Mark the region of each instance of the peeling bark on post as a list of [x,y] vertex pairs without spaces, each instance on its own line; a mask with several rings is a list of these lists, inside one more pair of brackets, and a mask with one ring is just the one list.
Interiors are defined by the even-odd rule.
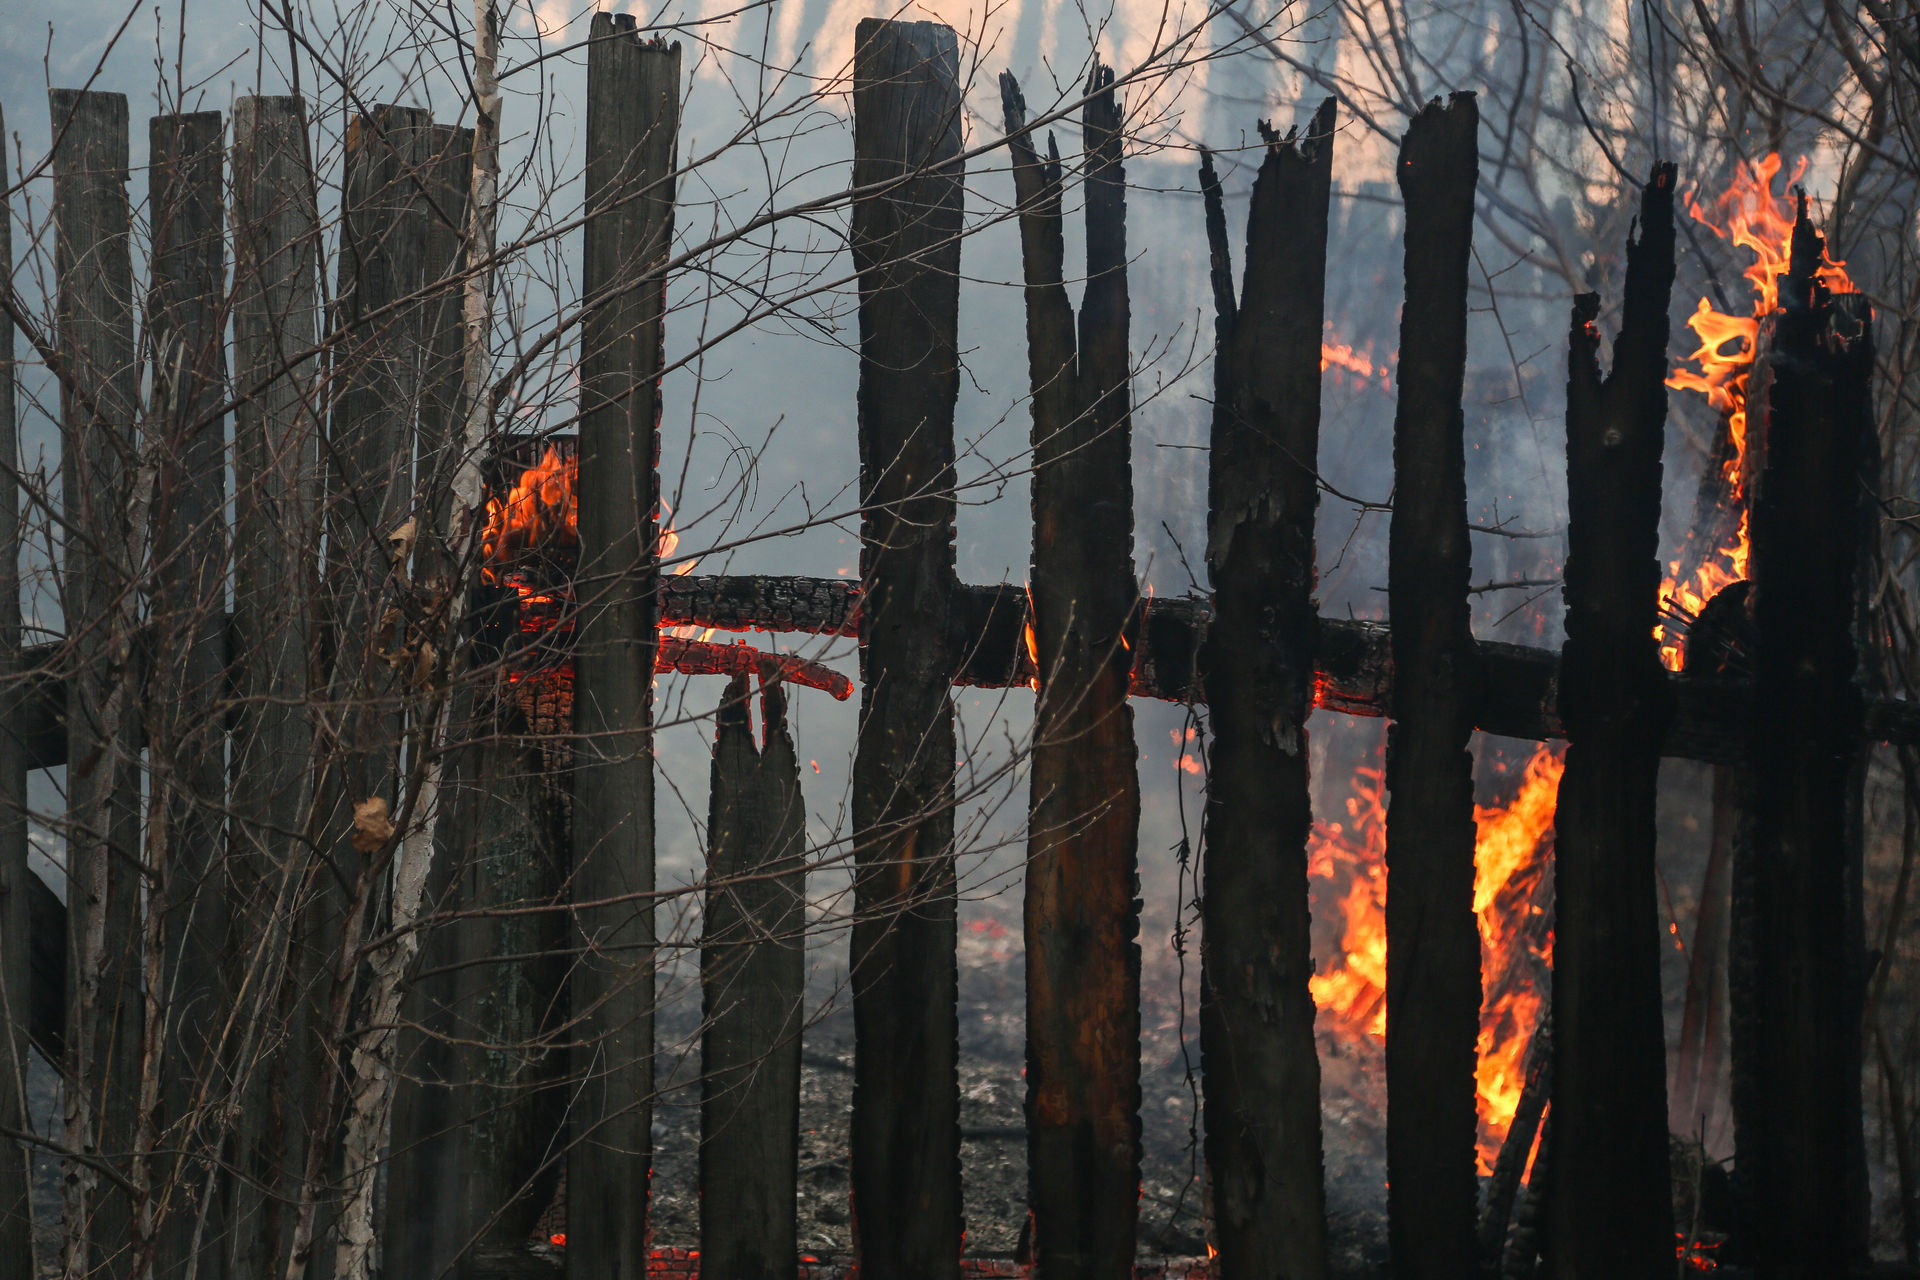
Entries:
[[1398,178],[1405,203],[1405,288],[1393,454],[1396,488],[1389,549],[1389,603],[1394,681],[1387,763],[1387,1037],[1389,1228],[1396,1273],[1406,1280],[1468,1276],[1478,1264],[1475,1238],[1476,1050],[1480,996],[1479,936],[1473,909],[1475,836],[1469,742],[1483,673],[1468,619],[1469,566],[1462,396],[1466,354],[1467,288],[1477,175],[1477,106],[1473,94],[1455,93],[1445,108],[1436,99],[1411,121],[1400,151]]
[[[1065,281],[1061,167],[1056,153],[1044,164],[1026,135],[1011,143],[1022,238],[1032,410],[1033,558],[1030,589],[1038,673],[1026,877],[1027,1113],[1033,1257],[1044,1275],[1064,1277],[1126,1277],[1132,1273],[1139,1196],[1139,977],[1137,875],[1139,789],[1128,681],[1139,594],[1132,564],[1131,414],[1122,122],[1108,67],[1095,63],[1082,116],[1088,276],[1077,335]],[[1008,133],[1025,124],[1025,104],[1010,73],[1000,79]]]
[[956,35],[940,23],[864,20],[857,25],[854,57],[855,187],[894,184],[854,204],[851,248],[860,279],[859,449],[861,466],[862,704],[852,781],[856,869],[851,961],[856,1040],[852,1173],[856,1257],[862,1274],[874,1280],[950,1280],[957,1276],[962,1239],[958,1112],[956,919],[952,806],[955,745],[945,630],[954,584],[954,415],[958,392],[958,278],[962,212],[961,103]]
[[[176,1182],[164,1211],[156,1264],[163,1271],[186,1267],[198,1239],[219,1238],[225,1229],[226,1185],[215,1173],[227,1138],[221,1121],[195,1114],[196,1090],[224,1073],[215,1059],[230,1010],[227,871],[218,855],[227,797],[225,701],[227,678],[225,591],[227,560],[224,416],[217,411],[227,392],[225,341],[227,313],[224,123],[218,112],[156,117],[150,122],[150,219],[153,241],[148,339],[154,384],[148,431],[158,432],[154,528],[155,594],[152,614],[148,741],[155,774],[154,796],[170,800],[162,858],[149,841],[149,864],[159,883],[148,886],[148,910],[163,909],[165,992],[146,993],[165,1019],[161,1146],[172,1153],[155,1172]],[[222,1274],[218,1256],[202,1260],[197,1273],[214,1280]]]
[[[64,1140],[76,1150],[118,1154],[132,1150],[142,1008],[138,968],[140,823],[138,737],[131,629],[134,564],[126,510],[138,396],[127,182],[129,112],[123,95],[55,89],[49,95],[55,138],[53,224],[58,295],[56,345],[61,357],[62,499],[67,529],[86,532],[64,540],[62,584],[69,670],[67,816],[67,850],[70,947],[67,1053]],[[64,1264],[71,1273],[123,1274],[130,1265],[131,1207],[126,1192],[76,1160],[64,1168],[64,1212],[86,1229],[71,1231]]]
[[1321,332],[1336,106],[1328,98],[1300,138],[1281,139],[1262,124],[1268,146],[1251,194],[1244,284],[1236,307],[1218,183],[1203,152],[1202,180],[1213,243],[1218,343],[1210,465],[1209,565],[1215,611],[1204,656],[1211,731],[1203,889],[1201,1027],[1212,1216],[1221,1276],[1303,1280],[1327,1275],[1318,1057],[1314,1040],[1306,845],[1312,823],[1306,722],[1311,710],[1317,615],[1314,601]]
[[1620,333],[1613,346],[1613,370],[1603,381],[1599,367],[1598,294],[1581,295],[1573,304],[1567,399],[1569,550],[1565,574],[1566,628],[1560,703],[1569,738],[1556,818],[1553,995],[1553,1090],[1559,1182],[1547,1216],[1546,1251],[1553,1275],[1570,1280],[1656,1274],[1672,1266],[1672,1226],[1655,856],[1659,746],[1673,706],[1653,635],[1660,593],[1659,540],[1671,284],[1674,276],[1673,164],[1660,164],[1643,190],[1637,242],[1629,241]]
[[[21,533],[16,396],[15,337],[10,323],[0,341],[0,985],[0,1110],[0,1128],[26,1132],[28,1111],[24,1085],[34,1004],[32,907],[37,881],[30,882],[26,813],[27,747],[22,733],[21,588],[19,562]],[[34,1273],[30,1190],[31,1148],[15,1140],[0,1138],[0,1257],[20,1259],[27,1274]],[[0,194],[0,287],[12,288],[12,243],[9,199]],[[0,120],[0,137],[7,136]]]
[[1863,967],[1847,846],[1848,777],[1859,753],[1862,698],[1855,682],[1854,583],[1861,559],[1860,503],[1868,433],[1874,430],[1872,309],[1861,295],[1832,296],[1815,278],[1824,243],[1809,221],[1803,196],[1781,295],[1765,391],[1767,459],[1751,513],[1755,665],[1748,753],[1751,782],[1746,838],[1736,843],[1733,935],[1749,983],[1735,985],[1735,1047],[1745,1068],[1735,1075],[1736,1142],[1747,1240],[1759,1276],[1810,1280],[1865,1263],[1866,1245],[1860,1044]]
[[258,967],[245,1030],[234,1047],[236,1075],[249,1083],[233,1141],[234,1185],[226,1265],[231,1276],[259,1276],[283,1260],[292,1224],[283,1209],[306,1158],[306,1122],[320,1065],[298,1056],[310,1045],[309,1004],[297,980],[312,969],[289,966],[292,947],[309,945],[304,917],[288,927],[281,918],[304,888],[296,869],[307,865],[301,833],[309,819],[313,733],[307,710],[315,564],[319,553],[319,419],[315,357],[320,237],[303,104],[292,97],[243,97],[235,102],[233,127],[234,385],[242,397],[235,411],[234,659],[238,712],[230,745],[233,811],[228,833],[235,899],[287,904],[256,922],[250,913],[237,917],[236,957]]
[[760,1280],[793,1269],[798,1253],[796,1205],[800,1064],[805,968],[805,827],[798,766],[785,718],[785,694],[779,682],[762,685],[763,744],[756,749],[749,719],[747,677],[735,676],[720,706],[712,775],[707,886],[701,956],[703,1005],[701,1138],[699,1168],[701,1203],[701,1273],[704,1280]]
[[654,903],[648,896],[655,884],[651,689],[657,634],[657,449],[665,290],[662,268],[671,244],[680,69],[679,47],[639,38],[631,15],[594,15],[588,64],[583,291],[589,311],[582,323],[578,602],[575,709],[574,894],[576,902],[615,901],[576,912],[584,952],[571,975],[571,1002],[577,1026],[568,1180],[568,1274],[580,1280],[640,1277],[645,1272],[654,1070]]

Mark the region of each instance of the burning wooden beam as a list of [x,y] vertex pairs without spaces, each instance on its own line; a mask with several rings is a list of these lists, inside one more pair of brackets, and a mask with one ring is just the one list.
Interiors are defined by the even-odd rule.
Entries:
[[805,824],[798,763],[785,718],[785,695],[778,679],[762,683],[762,742],[756,747],[750,722],[748,676],[734,675],[720,705],[712,771],[707,878],[701,960],[703,1006],[701,1143],[699,1157],[702,1280],[759,1280],[791,1270],[798,1251],[795,1200],[798,1177],[799,1090],[805,971]]
[[1848,776],[1861,749],[1862,700],[1855,682],[1854,582],[1862,557],[1859,512],[1867,435],[1874,430],[1872,312],[1864,295],[1832,295],[1818,277],[1825,244],[1808,219],[1802,195],[1767,366],[1756,371],[1752,405],[1765,404],[1767,455],[1751,515],[1755,668],[1747,735],[1746,838],[1735,843],[1732,930],[1742,980],[1733,985],[1735,1126],[1743,1204],[1743,1239],[1775,1275],[1828,1275],[1865,1262],[1866,1230],[1859,1018],[1863,983],[1857,864],[1850,864],[1847,836]]
[[1268,146],[1252,191],[1244,288],[1236,305],[1219,183],[1204,152],[1202,174],[1212,251],[1218,342],[1211,450],[1208,557],[1215,615],[1207,633],[1205,690],[1212,713],[1203,891],[1201,1031],[1207,1148],[1215,1239],[1224,1272],[1237,1277],[1316,1278],[1327,1270],[1319,1065],[1314,1037],[1306,847],[1312,823],[1306,722],[1312,708],[1318,619],[1313,598],[1321,373],[1319,361],[1336,104],[1328,98],[1301,139],[1280,139],[1262,123]]
[[651,899],[644,897],[655,884],[652,682],[658,635],[657,459],[665,288],[662,267],[671,245],[680,82],[679,46],[639,37],[632,15],[594,14],[588,56],[583,288],[589,310],[582,322],[578,603],[575,657],[573,823],[574,901],[620,903],[577,911],[583,953],[569,976],[576,1027],[574,1115],[581,1118],[569,1148],[568,1274],[581,1280],[645,1274],[654,1072],[655,924]]
[[1476,1045],[1480,999],[1480,942],[1473,909],[1475,836],[1469,742],[1484,679],[1471,629],[1462,395],[1466,355],[1467,289],[1477,177],[1477,102],[1471,93],[1455,93],[1444,108],[1436,99],[1411,121],[1401,146],[1397,175],[1405,206],[1405,288],[1394,439],[1395,502],[1389,542],[1389,604],[1394,682],[1385,777],[1391,798],[1387,819],[1387,1036],[1389,1231],[1393,1257],[1406,1278],[1470,1276],[1475,1270]]
[[866,19],[857,25],[854,64],[854,188],[874,192],[853,205],[851,247],[859,277],[860,376],[858,392],[861,519],[861,714],[851,782],[856,871],[850,964],[856,1032],[852,1167],[856,1249],[862,1275],[943,1280],[957,1276],[963,1226],[959,1169],[956,917],[952,798],[955,746],[946,635],[955,583],[954,415],[959,386],[958,294],[963,188],[958,44],[953,30],[939,23]]
[[1546,1249],[1554,1258],[1576,1258],[1595,1275],[1651,1275],[1671,1266],[1673,1215],[1670,1189],[1655,853],[1660,744],[1674,705],[1653,633],[1661,591],[1659,548],[1670,294],[1674,273],[1674,165],[1661,164],[1642,191],[1639,240],[1628,242],[1621,331],[1613,346],[1613,371],[1603,380],[1599,367],[1598,294],[1583,294],[1574,302],[1567,397],[1569,552],[1565,570],[1566,628],[1559,699],[1569,741],[1559,792],[1554,855],[1556,916],[1553,961],[1553,1085],[1558,1181],[1547,1212]]
[[1087,262],[1085,294],[1078,323],[1066,290],[1062,168],[1056,153],[1043,163],[1024,128],[1026,105],[1010,72],[1000,82],[1020,218],[1032,413],[1033,558],[1030,591],[1036,698],[1025,900],[1029,1173],[1033,1260],[1044,1275],[1124,1276],[1134,1255],[1139,1193],[1139,963],[1135,888],[1140,797],[1128,686],[1139,593],[1132,566],[1131,412],[1122,125],[1110,67],[1094,63],[1082,112]]

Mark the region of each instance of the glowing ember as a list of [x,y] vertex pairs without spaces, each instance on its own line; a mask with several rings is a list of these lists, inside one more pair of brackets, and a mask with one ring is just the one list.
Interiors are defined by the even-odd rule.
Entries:
[[1391,381],[1386,362],[1376,363],[1371,357],[1371,343],[1357,349],[1351,345],[1341,342],[1330,331],[1328,338],[1322,342],[1320,365],[1322,372],[1332,369],[1339,375],[1350,375],[1361,383],[1377,378],[1381,389],[1390,389]]
[[[1739,162],[1731,186],[1707,208],[1690,198],[1688,213],[1721,238],[1750,251],[1755,257],[1742,273],[1755,295],[1750,316],[1740,317],[1719,312],[1703,297],[1688,323],[1702,344],[1686,360],[1696,368],[1676,368],[1666,385],[1700,393],[1726,418],[1731,449],[1723,464],[1729,507],[1740,511],[1738,531],[1708,555],[1683,582],[1681,559],[1671,561],[1662,595],[1662,612],[1684,624],[1676,629],[1663,623],[1655,627],[1664,666],[1678,671],[1684,663],[1684,628],[1722,588],[1747,577],[1749,545],[1747,521],[1747,386],[1757,348],[1761,321],[1778,309],[1778,277],[1788,270],[1796,205],[1787,190],[1776,194],[1773,185],[1783,166],[1777,153],[1755,163]],[[1854,289],[1843,264],[1823,258],[1818,278],[1836,293]],[[1804,174],[1803,158],[1786,186],[1790,189]]]
[[[1536,923],[1562,765],[1559,748],[1543,744],[1526,766],[1517,795],[1506,805],[1476,806],[1475,909],[1482,940],[1483,1002],[1476,1071],[1480,1121],[1479,1154],[1483,1172],[1489,1172],[1519,1103],[1525,1052],[1544,1007],[1544,996],[1534,978],[1550,963],[1551,936]],[[1309,874],[1331,880],[1343,873],[1351,877],[1339,906],[1343,921],[1340,959],[1309,981],[1324,1024],[1343,1037],[1379,1040],[1385,1033],[1386,934],[1384,910],[1387,876],[1384,860],[1386,803],[1383,771],[1375,766],[1357,769],[1346,822],[1317,823],[1309,843]]]

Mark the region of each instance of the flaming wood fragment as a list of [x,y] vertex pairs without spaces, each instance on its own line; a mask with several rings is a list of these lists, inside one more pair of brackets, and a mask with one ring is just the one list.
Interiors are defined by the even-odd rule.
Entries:
[[690,674],[759,675],[766,679],[779,679],[827,692],[837,700],[845,701],[853,691],[852,681],[846,676],[819,663],[791,655],[766,652],[743,644],[720,644],[662,636],[655,657],[655,670]]
[[1327,1271],[1319,1064],[1314,1037],[1306,850],[1312,821],[1306,722],[1312,708],[1317,619],[1313,598],[1321,374],[1319,360],[1336,104],[1328,98],[1299,142],[1281,140],[1262,122],[1268,145],[1253,189],[1248,220],[1244,290],[1236,303],[1219,185],[1205,152],[1202,166],[1219,338],[1209,474],[1210,517],[1207,556],[1216,613],[1204,649],[1214,742],[1209,760],[1203,895],[1201,1033],[1207,1152],[1215,1236],[1222,1273],[1233,1277],[1309,1280]]
[[1565,569],[1566,629],[1560,702],[1570,740],[1559,790],[1555,854],[1556,914],[1553,975],[1553,1085],[1559,1182],[1547,1213],[1547,1249],[1562,1276],[1652,1275],[1671,1265],[1672,1231],[1655,855],[1659,745],[1673,702],[1653,635],[1660,593],[1659,528],[1665,419],[1669,297],[1674,273],[1673,164],[1661,164],[1642,191],[1639,239],[1628,243],[1622,326],[1613,348],[1613,370],[1603,379],[1599,369],[1598,294],[1583,294],[1574,302],[1566,411],[1569,553]]

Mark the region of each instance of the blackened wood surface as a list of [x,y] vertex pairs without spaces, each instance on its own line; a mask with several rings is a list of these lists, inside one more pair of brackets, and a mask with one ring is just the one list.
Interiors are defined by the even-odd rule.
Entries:
[[654,905],[648,895],[655,885],[651,691],[657,632],[657,445],[665,295],[663,265],[671,244],[680,69],[679,47],[641,39],[630,15],[594,15],[588,62],[583,292],[589,311],[582,323],[578,601],[575,709],[574,900],[616,902],[577,913],[584,953],[571,975],[571,1001],[577,1023],[569,1178],[568,1273],[578,1280],[638,1277],[644,1273],[654,1071]]
[[[1126,1277],[1132,1272],[1139,1193],[1139,964],[1136,883],[1139,789],[1128,683],[1138,590],[1133,573],[1129,325],[1122,125],[1110,68],[1094,63],[1082,117],[1087,284],[1077,323],[1066,289],[1061,166],[1056,156],[1043,163],[1025,134],[1011,144],[1021,232],[1032,404],[1032,609],[1038,680],[1031,772],[1025,909],[1027,1036],[1026,1106],[1033,1259],[1048,1277]],[[1008,134],[1025,126],[1025,105],[1010,74],[1000,81]]]
[[[225,1145],[224,1125],[196,1112],[197,1093],[220,1075],[218,1056],[235,986],[228,942],[227,870],[219,848],[226,802],[226,625],[224,597],[227,567],[225,419],[218,409],[227,394],[225,343],[227,312],[224,121],[218,112],[155,117],[150,123],[151,282],[147,323],[154,396],[145,429],[159,436],[153,534],[155,570],[147,725],[150,762],[169,794],[164,856],[148,894],[148,910],[164,909],[167,988],[162,1110],[161,1169],[181,1185],[160,1224],[157,1265],[163,1272],[186,1268],[200,1239],[223,1237],[226,1187],[207,1177]],[[222,1259],[215,1255],[200,1263],[198,1274],[220,1280]]]
[[425,223],[423,281],[430,292],[422,307],[422,391],[416,441],[416,490],[423,495],[421,541],[415,557],[415,579],[444,578],[449,574],[446,549],[439,544],[450,527],[453,477],[458,464],[457,442],[461,420],[460,382],[463,354],[461,273],[466,261],[462,250],[472,166],[473,130],[437,124],[431,130],[423,196]]
[[1848,942],[1860,933],[1849,917],[1860,906],[1849,885],[1846,821],[1848,775],[1858,752],[1861,699],[1855,682],[1854,577],[1860,566],[1859,519],[1865,434],[1873,430],[1871,309],[1860,295],[1829,297],[1813,278],[1823,244],[1806,217],[1804,197],[1775,327],[1765,404],[1768,455],[1751,514],[1756,669],[1749,732],[1750,822],[1735,851],[1734,936],[1746,980],[1734,986],[1736,1143],[1753,1261],[1762,1277],[1814,1277],[1865,1261],[1866,1192],[1859,1167],[1861,958]]
[[955,748],[945,631],[954,589],[954,414],[958,391],[958,280],[962,203],[961,106],[956,35],[940,23],[867,20],[857,26],[854,58],[855,187],[892,184],[853,206],[851,247],[859,278],[860,377],[858,399],[862,518],[862,705],[852,782],[856,869],[851,962],[856,1035],[852,1178],[856,1254],[862,1274],[877,1280],[936,1280],[957,1275],[962,1233],[958,1129],[956,932],[952,800]]
[[[319,530],[319,406],[316,389],[320,237],[303,104],[293,97],[241,97],[234,103],[232,169],[235,512],[233,649],[236,708],[229,747],[232,813],[228,828],[229,865],[236,900],[273,901],[306,891],[302,883],[313,735],[307,708]],[[234,1047],[236,1075],[248,1083],[233,1142],[234,1183],[227,1265],[233,1276],[261,1275],[283,1254],[292,1224],[281,1206],[305,1160],[305,1120],[316,1075],[305,1018],[311,1007],[293,979],[313,972],[311,966],[289,966],[290,948],[304,948],[305,919],[293,925],[303,940],[288,936],[276,911],[236,914],[235,955],[258,962],[260,978],[248,1000],[247,1032]]]
[[1459,93],[1444,108],[1436,99],[1409,123],[1396,170],[1405,205],[1405,288],[1393,454],[1396,482],[1389,551],[1389,599],[1395,679],[1387,763],[1387,1038],[1389,1229],[1396,1274],[1406,1280],[1471,1275],[1475,1265],[1476,1046],[1480,997],[1479,936],[1473,911],[1474,850],[1471,758],[1467,750],[1480,689],[1480,662],[1470,629],[1467,589],[1470,563],[1461,400],[1466,355],[1467,289],[1477,175],[1477,104],[1472,94]]
[[[63,660],[70,674],[67,732],[67,852],[70,946],[67,1078],[78,1082],[63,1098],[69,1127],[77,1123],[96,1150],[120,1152],[131,1150],[142,1015],[137,957],[139,890],[135,869],[140,854],[137,717],[128,703],[136,676],[125,653],[115,653],[115,615],[126,611],[125,593],[135,589],[125,509],[138,399],[127,182],[128,109],[123,95],[56,89],[52,91],[56,341],[61,357],[62,499],[65,528],[61,601],[69,638]],[[128,1268],[129,1204],[119,1185],[99,1178],[87,1231],[94,1263],[116,1276]]]
[[756,746],[750,722],[748,678],[736,675],[721,702],[711,778],[708,863],[701,959],[703,1010],[700,1170],[702,1280],[756,1280],[790,1271],[798,1254],[796,1206],[801,1038],[805,972],[804,813],[797,760],[785,718],[785,694],[778,682],[765,686],[762,697],[763,744]]
[[[0,1010],[0,1127],[19,1132],[28,1130],[24,1080],[35,1003],[33,901],[38,882],[29,872],[26,813],[27,751],[21,714],[23,701],[19,559],[20,522],[14,336],[11,327],[0,341],[0,993],[7,1003]],[[30,1148],[9,1139],[0,1139],[0,1257],[31,1259]],[[12,287],[11,201],[0,195],[0,287]]]
[[1656,804],[1661,741],[1673,704],[1654,640],[1662,573],[1659,558],[1670,295],[1674,272],[1673,165],[1661,164],[1642,191],[1638,241],[1629,241],[1620,333],[1613,345],[1613,370],[1603,380],[1599,365],[1598,294],[1581,295],[1573,305],[1566,414],[1569,550],[1565,571],[1566,631],[1559,701],[1569,740],[1558,796],[1555,853],[1556,924],[1553,957],[1554,1095],[1559,1182],[1547,1219],[1547,1252],[1554,1275],[1567,1278],[1654,1275],[1671,1266],[1672,1223],[1660,971],[1662,936],[1656,899]]
[[[1312,821],[1306,722],[1311,710],[1317,623],[1314,591],[1321,330],[1336,104],[1329,98],[1297,141],[1269,136],[1248,216],[1245,280],[1236,309],[1217,315],[1216,392],[1210,456],[1208,560],[1215,608],[1204,655],[1211,740],[1203,885],[1201,1028],[1207,1155],[1220,1276],[1300,1280],[1327,1275],[1319,1065],[1314,1041],[1306,845]],[[1209,163],[1203,174],[1211,208],[1219,199]],[[1219,272],[1229,255],[1223,242],[1212,254]]]
[[1552,1024],[1550,1012],[1538,1022],[1524,1058],[1522,1091],[1487,1184],[1478,1233],[1484,1275],[1491,1277],[1498,1273],[1526,1168],[1551,1090],[1552,1072]]

